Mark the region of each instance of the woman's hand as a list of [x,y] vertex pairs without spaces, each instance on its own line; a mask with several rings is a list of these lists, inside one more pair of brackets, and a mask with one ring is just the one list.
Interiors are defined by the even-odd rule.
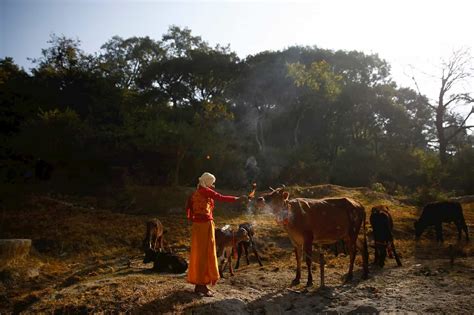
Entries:
[[238,197],[237,201],[238,201],[243,204],[247,204],[249,200],[248,196],[246,195],[242,195]]

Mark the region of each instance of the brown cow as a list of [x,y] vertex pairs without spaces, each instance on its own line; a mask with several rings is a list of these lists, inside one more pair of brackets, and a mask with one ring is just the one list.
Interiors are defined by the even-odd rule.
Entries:
[[372,227],[374,240],[375,255],[374,260],[374,264],[378,264],[382,268],[384,265],[386,256],[388,251],[390,257],[392,257],[392,252],[395,257],[398,266],[402,266],[402,264],[398,254],[396,251],[393,239],[393,220],[390,214],[388,207],[384,205],[380,205],[372,208],[371,212],[370,221]]
[[157,219],[152,219],[146,222],[146,232],[145,237],[143,241],[143,249],[145,252],[149,249],[155,251],[159,250],[160,252],[164,250],[164,236],[163,238],[164,231],[162,223]]
[[[362,255],[363,259],[363,277],[368,278],[368,256],[365,221],[366,217],[364,207],[358,202],[349,198],[337,198],[315,199],[300,198],[288,199],[290,194],[281,187],[260,197],[259,202],[260,206],[269,205],[277,220],[287,231],[295,250],[297,266],[296,276],[292,283],[294,285],[299,284],[301,275],[301,258],[304,250],[308,272],[307,286],[312,286],[312,275],[311,271],[312,257],[312,246],[314,242],[318,245],[333,244],[340,240],[344,241],[349,251],[350,257],[350,262],[347,280],[352,279],[354,262],[356,254],[357,240],[359,232],[362,225],[364,234]],[[320,275],[321,287],[324,287],[324,257],[320,248]]]
[[223,272],[228,262],[230,274],[232,277],[234,274],[232,266],[232,254],[236,252],[236,245],[241,241],[248,241],[249,237],[247,231],[242,227],[238,227],[240,228],[236,232],[231,229],[229,225],[227,225],[222,228],[215,228],[216,255],[219,261],[219,273],[222,278],[223,276]]

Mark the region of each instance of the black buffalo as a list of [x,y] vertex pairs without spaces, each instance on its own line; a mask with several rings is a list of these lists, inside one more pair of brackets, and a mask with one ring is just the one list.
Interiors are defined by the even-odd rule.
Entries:
[[186,260],[179,256],[173,253],[169,252],[162,252],[153,250],[149,248],[145,250],[145,256],[143,262],[146,263],[153,262],[153,268],[152,270],[157,272],[174,273],[178,274],[183,273],[187,270],[188,266]]
[[447,201],[445,202],[441,202],[431,203],[425,206],[420,218],[414,223],[416,239],[419,239],[426,227],[434,225],[436,230],[436,240],[442,242],[443,239],[442,222],[454,222],[458,231],[458,240],[461,240],[462,232],[463,229],[466,237],[466,241],[469,241],[468,231],[460,202],[451,202]]
[[374,264],[378,264],[382,268],[384,265],[386,256],[388,251],[390,257],[393,254],[396,260],[398,266],[402,266],[399,256],[396,251],[393,239],[393,220],[390,214],[388,207],[382,205],[373,207],[371,213],[370,218],[370,222],[372,227],[374,240],[375,254],[374,260]]

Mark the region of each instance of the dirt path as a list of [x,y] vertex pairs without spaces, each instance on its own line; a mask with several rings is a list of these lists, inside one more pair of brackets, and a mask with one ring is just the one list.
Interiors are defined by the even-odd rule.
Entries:
[[[123,264],[109,266],[102,274],[87,277],[76,283],[67,284],[30,306],[26,311],[31,312],[48,311],[81,312],[118,311],[140,314],[147,313],[239,314],[313,314],[317,312],[361,313],[386,312],[420,313],[453,313],[464,314],[474,312],[474,257],[457,259],[453,267],[447,260],[415,260],[415,258],[404,260],[404,267],[397,268],[392,260],[383,270],[372,266],[370,278],[365,281],[360,281],[360,268],[356,268],[355,280],[350,283],[344,284],[341,279],[346,270],[337,266],[327,269],[327,288],[319,289],[316,282],[314,287],[307,289],[302,285],[291,288],[287,287],[294,275],[292,260],[267,264],[263,268],[253,264],[240,268],[236,276],[223,279],[215,288],[215,297],[198,297],[192,291],[193,287],[186,283],[185,275],[166,275],[152,273],[135,260],[131,269]],[[344,263],[344,258],[339,259]]]

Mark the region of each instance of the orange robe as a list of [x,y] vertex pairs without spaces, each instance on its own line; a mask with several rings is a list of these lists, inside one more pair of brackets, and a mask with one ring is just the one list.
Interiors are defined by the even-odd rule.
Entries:
[[214,285],[220,277],[219,275],[215,239],[213,216],[214,204],[214,199],[226,202],[235,202],[238,197],[222,195],[209,188],[199,187],[192,195],[188,201],[187,205],[188,219],[193,220],[191,242],[191,248],[187,280],[190,283],[197,285]]

